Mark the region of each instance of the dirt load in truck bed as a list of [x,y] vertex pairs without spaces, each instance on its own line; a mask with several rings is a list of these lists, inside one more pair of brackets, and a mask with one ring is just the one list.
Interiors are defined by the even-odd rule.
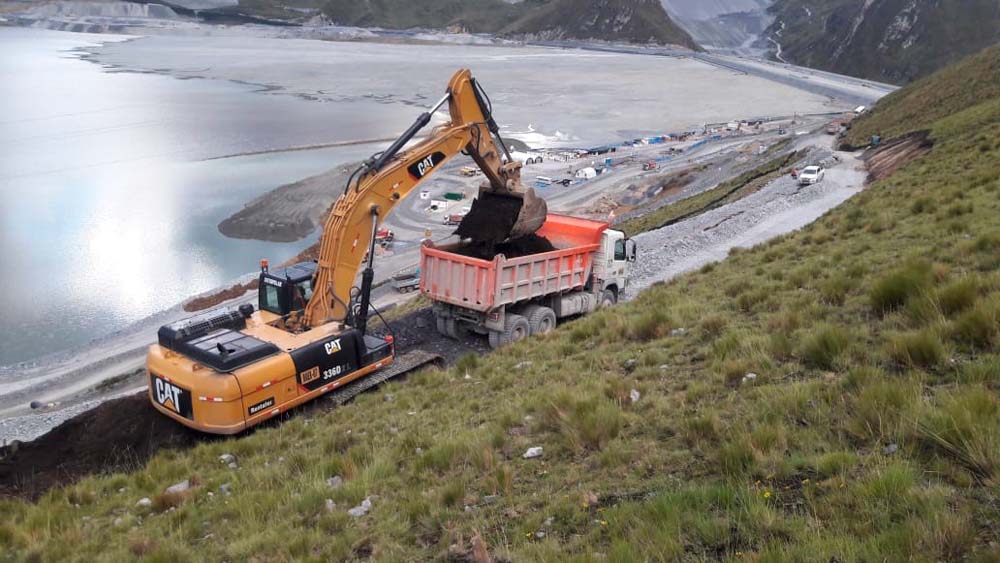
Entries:
[[491,248],[489,244],[479,243],[471,243],[466,245],[443,249],[459,255],[486,260],[492,260],[496,255],[503,254],[507,259],[553,251],[557,248],[547,239],[538,235],[529,235],[496,245]]

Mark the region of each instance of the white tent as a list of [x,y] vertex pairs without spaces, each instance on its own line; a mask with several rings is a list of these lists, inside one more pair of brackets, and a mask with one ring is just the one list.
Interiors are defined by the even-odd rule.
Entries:
[[596,170],[592,167],[586,167],[581,169],[576,172],[575,177],[581,179],[590,179],[595,177],[598,175]]

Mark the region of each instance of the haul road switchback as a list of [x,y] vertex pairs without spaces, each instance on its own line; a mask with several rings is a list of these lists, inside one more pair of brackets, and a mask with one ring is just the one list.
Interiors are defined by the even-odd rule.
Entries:
[[[147,354],[150,402],[162,413],[191,428],[210,433],[234,434],[331,391],[353,396],[359,384],[373,384],[438,359],[433,355],[417,352],[397,358],[392,335],[381,337],[368,333],[374,259],[380,220],[439,167],[459,153],[470,155],[486,177],[473,206],[455,232],[479,252],[491,256],[497,248],[535,234],[547,221],[546,203],[520,182],[521,164],[511,158],[498,133],[489,99],[467,69],[453,75],[445,96],[385,150],[372,156],[355,171],[324,223],[318,260],[273,270],[261,261],[258,307],[220,308],[161,327]],[[406,151],[402,150],[446,103],[451,119]],[[579,249],[562,253],[567,259],[582,260]],[[566,291],[579,291],[583,283],[564,284]],[[574,268],[575,279],[583,280],[590,273]],[[496,324],[472,324],[479,330],[496,329]],[[353,285],[363,264],[360,288]],[[531,298],[544,298],[546,292],[534,291]],[[591,253],[598,247],[596,238],[586,251]],[[513,305],[516,300],[506,299],[500,306]],[[446,310],[457,316],[459,308]]]

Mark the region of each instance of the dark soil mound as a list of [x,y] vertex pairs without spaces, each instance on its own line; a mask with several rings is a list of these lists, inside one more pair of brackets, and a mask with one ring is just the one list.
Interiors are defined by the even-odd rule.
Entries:
[[549,240],[538,235],[533,234],[503,243],[494,245],[482,243],[475,243],[453,250],[454,253],[465,256],[487,260],[492,260],[495,255],[502,254],[509,258],[513,258],[537,254],[556,250]]
[[206,436],[192,431],[155,411],[150,405],[146,393],[108,401],[63,423],[32,442],[6,447],[0,450],[0,494],[35,499],[54,486],[67,485],[85,475],[129,471],[143,467],[153,454],[161,448],[188,447],[201,440],[205,440]]

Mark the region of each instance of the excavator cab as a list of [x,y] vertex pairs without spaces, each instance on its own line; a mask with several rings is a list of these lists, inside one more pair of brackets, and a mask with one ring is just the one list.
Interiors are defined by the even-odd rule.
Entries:
[[313,278],[316,268],[316,262],[302,262],[271,272],[266,261],[262,261],[259,279],[258,310],[267,311],[283,317],[295,311],[303,311],[313,295]]

